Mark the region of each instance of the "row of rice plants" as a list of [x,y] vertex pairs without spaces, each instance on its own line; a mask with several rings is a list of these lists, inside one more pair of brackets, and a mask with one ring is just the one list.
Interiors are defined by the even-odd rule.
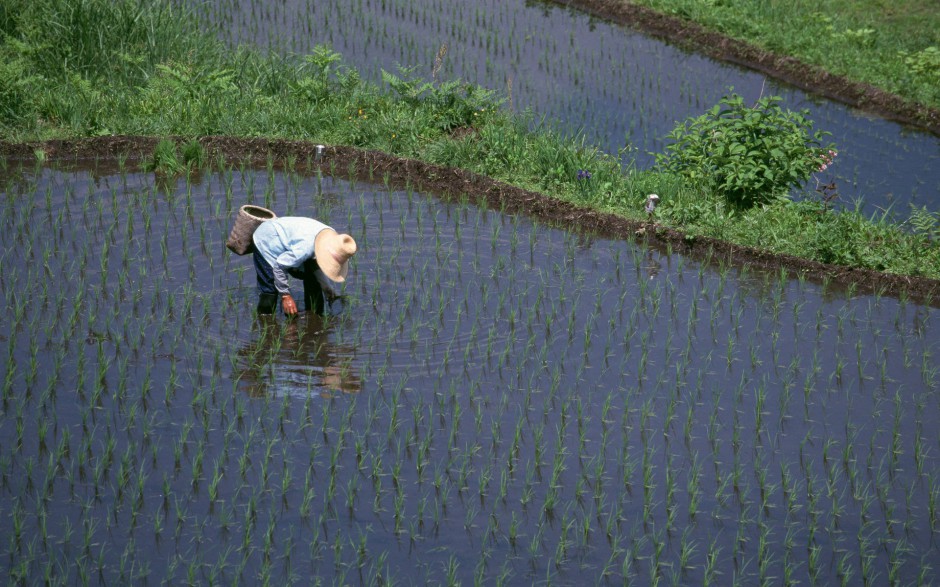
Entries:
[[[167,182],[129,170],[101,176],[81,171],[19,170],[3,183],[3,274],[5,347],[0,443],[2,567],[11,581],[64,583],[150,580],[176,582],[434,582],[580,581],[705,583],[930,581],[938,493],[936,367],[931,308],[878,296],[856,297],[782,274],[767,274],[691,260],[636,244],[592,238],[403,189],[276,169],[272,160],[264,170],[216,162],[214,170]],[[282,214],[312,214],[353,233],[361,245],[345,293],[324,318],[257,320],[251,260],[232,256],[221,245],[238,204],[264,203]]]

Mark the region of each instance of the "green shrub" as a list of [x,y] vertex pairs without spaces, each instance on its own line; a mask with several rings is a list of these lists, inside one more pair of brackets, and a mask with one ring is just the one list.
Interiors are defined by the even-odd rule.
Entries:
[[834,155],[829,146],[823,147],[820,142],[825,134],[819,131],[811,134],[812,122],[803,111],[799,113],[781,109],[778,103],[782,98],[773,96],[760,99],[753,107],[746,106],[741,96],[731,93],[703,115],[680,123],[668,137],[673,142],[666,147],[666,153],[656,155],[658,165],[663,169],[683,175],[696,183],[705,182],[735,206],[746,208],[787,196],[790,188],[800,186]]

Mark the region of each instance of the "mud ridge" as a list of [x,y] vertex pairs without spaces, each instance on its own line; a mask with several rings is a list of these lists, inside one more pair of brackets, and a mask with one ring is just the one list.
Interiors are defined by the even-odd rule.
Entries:
[[[704,262],[751,268],[778,274],[782,272],[851,292],[905,297],[919,303],[940,306],[940,280],[891,274],[872,270],[825,264],[801,258],[738,245],[708,237],[692,237],[678,230],[601,212],[509,185],[466,170],[444,167],[381,152],[342,146],[328,146],[322,163],[315,163],[316,143],[274,139],[212,136],[199,139],[211,161],[223,157],[228,164],[240,163],[262,167],[271,164],[281,170],[290,165],[299,172],[333,174],[342,178],[405,186],[449,200],[464,200],[509,214],[523,214],[553,226],[601,237],[645,242],[661,251],[679,253]],[[159,140],[155,137],[112,136],[70,140],[57,140],[35,143],[9,143],[0,141],[0,155],[10,164],[35,165],[37,150],[43,150],[47,161],[65,167],[108,169],[114,174],[119,159],[124,161],[130,169],[151,153]]]
[[555,3],[571,7],[614,23],[629,27],[649,35],[697,52],[718,60],[732,63],[756,70],[803,90],[906,125],[919,128],[940,136],[940,110],[910,102],[896,95],[873,86],[830,73],[819,67],[802,62],[792,57],[772,53],[744,41],[734,39],[706,29],[696,23],[619,0],[550,0]]

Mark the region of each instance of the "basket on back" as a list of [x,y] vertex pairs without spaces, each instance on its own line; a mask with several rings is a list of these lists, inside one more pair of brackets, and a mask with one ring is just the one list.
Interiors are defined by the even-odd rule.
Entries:
[[263,207],[252,205],[244,205],[239,210],[233,227],[226,241],[226,247],[238,255],[244,255],[253,251],[254,247],[252,237],[253,233],[262,222],[276,218],[274,212]]

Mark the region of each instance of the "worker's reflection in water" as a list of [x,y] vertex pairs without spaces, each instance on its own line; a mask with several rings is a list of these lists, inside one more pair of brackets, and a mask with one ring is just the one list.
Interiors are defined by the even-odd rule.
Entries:
[[351,367],[356,349],[349,345],[338,345],[329,339],[336,318],[325,318],[308,311],[292,320],[278,321],[272,316],[257,316],[253,324],[252,342],[242,347],[238,352],[241,369],[238,387],[254,397],[289,395],[304,398],[309,394],[327,396],[337,393],[359,393],[362,385],[359,374]]
[[648,279],[651,280],[657,276],[661,269],[662,265],[659,259],[660,258],[658,254],[654,255],[653,250],[647,250],[646,262],[644,266]]

